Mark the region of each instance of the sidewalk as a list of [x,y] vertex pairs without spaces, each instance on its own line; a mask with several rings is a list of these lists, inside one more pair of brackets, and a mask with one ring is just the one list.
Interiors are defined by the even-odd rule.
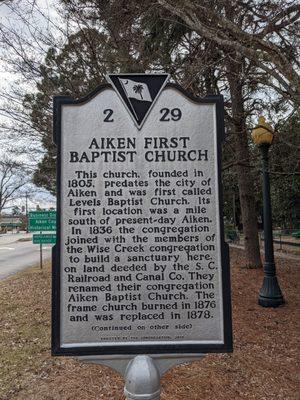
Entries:
[[24,232],[20,233],[14,233],[0,234],[0,245],[5,245],[13,243],[19,240],[19,239],[23,239],[28,238],[29,240],[32,236],[32,233],[27,233]]

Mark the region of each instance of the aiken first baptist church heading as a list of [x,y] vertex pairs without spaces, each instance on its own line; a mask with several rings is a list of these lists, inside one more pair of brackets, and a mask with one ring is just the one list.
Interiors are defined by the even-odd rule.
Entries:
[[105,85],[86,98],[79,101],[61,97],[55,98],[55,130],[59,164],[58,179],[59,208],[58,233],[59,240],[54,249],[53,322],[52,351],[58,355],[112,354],[199,353],[214,351],[231,351],[231,323],[228,249],[224,242],[220,178],[221,154],[221,141],[223,137],[222,98],[217,96],[204,99],[196,99],[186,94],[180,87],[167,83],[168,75],[137,75],[110,75],[111,85]]
[[[162,163],[163,162],[171,162],[208,161],[209,157],[207,149],[194,149],[192,139],[187,136],[182,136],[178,137],[144,137],[142,141],[144,160],[148,162]],[[135,163],[137,155],[137,138],[115,138],[107,137],[97,138],[93,137],[86,150],[81,152],[77,151],[69,151],[69,163],[95,163],[99,158],[105,163],[120,163],[125,162]]]

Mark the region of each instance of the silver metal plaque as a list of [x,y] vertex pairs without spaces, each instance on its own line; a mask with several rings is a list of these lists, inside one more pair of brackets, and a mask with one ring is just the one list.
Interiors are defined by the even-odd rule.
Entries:
[[[114,76],[113,86],[105,85],[88,98],[77,101],[59,97],[56,101],[56,140],[59,150],[58,192],[59,198],[58,242],[54,250],[53,327],[53,353],[71,355],[99,354],[178,353],[200,353],[212,351],[231,351],[229,267],[227,248],[224,243],[221,203],[220,168],[220,144],[222,137],[221,97],[213,97],[201,100],[192,98],[174,85],[168,84],[154,97],[150,89],[151,82],[136,76]],[[122,94],[129,100],[128,107],[121,99]],[[121,96],[115,83],[120,81]]]

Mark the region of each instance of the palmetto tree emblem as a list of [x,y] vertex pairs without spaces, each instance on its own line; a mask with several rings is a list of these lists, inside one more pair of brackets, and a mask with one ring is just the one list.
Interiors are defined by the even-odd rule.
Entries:
[[138,84],[136,85],[134,85],[133,88],[134,92],[140,95],[141,99],[143,99],[142,93],[144,89],[143,86],[144,85]]

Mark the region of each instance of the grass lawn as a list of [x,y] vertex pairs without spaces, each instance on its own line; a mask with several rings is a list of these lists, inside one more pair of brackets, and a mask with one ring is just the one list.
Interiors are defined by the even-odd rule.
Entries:
[[[298,344],[299,330],[299,277],[300,265],[296,261],[280,259],[276,263],[280,285],[287,303],[278,309],[264,309],[257,305],[257,294],[262,282],[262,270],[243,269],[243,251],[234,248],[231,252],[232,296],[234,340],[234,352],[230,354],[216,354],[206,356],[202,361],[176,367],[165,374],[162,380],[162,400],[234,400],[238,399],[269,400],[298,400],[300,396],[299,375],[299,349]],[[35,267],[0,282],[0,400],[26,400],[123,400],[123,378],[109,368],[105,367],[80,363],[76,359],[50,356],[50,263],[41,271]]]

